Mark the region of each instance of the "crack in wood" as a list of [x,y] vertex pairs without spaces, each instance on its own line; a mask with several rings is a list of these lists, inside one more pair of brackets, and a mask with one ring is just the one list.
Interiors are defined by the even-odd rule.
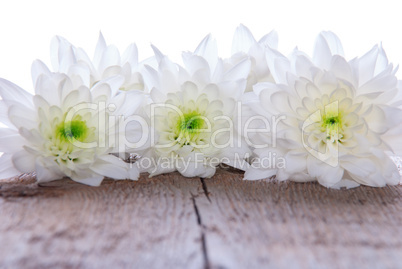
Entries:
[[202,219],[197,206],[195,197],[192,193],[192,200],[194,209],[197,219],[197,223],[200,227],[201,231],[201,240],[202,250],[204,262],[204,268],[207,269],[211,268],[210,265],[207,251],[206,242],[206,238],[202,221]]
[[203,190],[206,197],[210,203],[212,203],[211,199],[210,199],[208,190],[207,185],[204,178],[200,178]]

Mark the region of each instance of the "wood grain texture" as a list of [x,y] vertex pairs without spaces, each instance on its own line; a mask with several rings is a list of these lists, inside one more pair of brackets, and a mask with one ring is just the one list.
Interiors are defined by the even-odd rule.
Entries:
[[192,201],[192,195],[197,195],[200,190],[200,179],[177,180],[178,174],[173,173],[152,179],[142,177],[138,182],[106,180],[100,187],[90,187],[78,184],[70,180],[59,180],[39,187],[29,176],[19,179],[18,183],[1,183],[0,196],[0,267],[11,268],[131,268],[135,267],[148,268],[201,268],[205,265],[201,245],[201,235]]
[[402,268],[402,186],[379,188],[361,187],[350,190],[335,190],[325,188],[315,183],[290,183],[241,181],[242,175],[221,171],[212,179],[204,179],[210,201],[201,197],[196,200],[203,224],[210,266],[214,268],[259,268],[263,265],[275,268]]
[[117,181],[107,180],[99,187],[84,186],[67,179],[56,181],[39,186],[31,174],[0,182],[0,268],[259,268],[263,267],[284,268],[402,268],[402,186],[379,188],[361,187],[350,190],[331,190],[314,183],[280,183],[273,181],[241,181],[242,175],[235,171],[220,169],[212,179],[184,178],[176,173],[150,178],[143,175],[139,181]]

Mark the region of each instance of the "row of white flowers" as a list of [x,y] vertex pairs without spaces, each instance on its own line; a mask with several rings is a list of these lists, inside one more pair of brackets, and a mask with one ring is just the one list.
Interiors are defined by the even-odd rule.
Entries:
[[194,52],[183,52],[183,65],[175,63],[153,46],[155,56],[139,62],[136,44],[131,44],[122,55],[100,35],[92,60],[83,49],[74,46],[60,36],[53,39],[51,46],[52,69],[37,59],[32,66],[32,76],[35,94],[31,94],[5,79],[0,79],[0,120],[6,127],[0,129],[0,178],[12,177],[22,173],[36,172],[37,181],[44,182],[59,179],[66,176],[78,182],[95,186],[99,185],[104,177],[136,180],[143,171],[152,176],[176,171],[187,177],[212,177],[222,164],[245,170],[244,179],[253,180],[275,177],[279,180],[316,181],[327,187],[337,188],[363,185],[380,186],[399,184],[400,174],[391,156],[402,155],[402,82],[395,77],[396,69],[390,64],[381,46],[375,46],[363,56],[346,61],[340,40],[332,32],[323,32],[318,36],[312,57],[296,49],[288,57],[277,51],[277,34],[273,31],[257,41],[245,26],[239,25],[234,35],[231,58],[219,58],[215,40],[210,36],[205,37]]

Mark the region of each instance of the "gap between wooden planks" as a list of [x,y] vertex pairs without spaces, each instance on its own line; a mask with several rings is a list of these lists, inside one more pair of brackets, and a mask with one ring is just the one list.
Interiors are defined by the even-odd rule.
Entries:
[[402,186],[379,188],[361,187],[350,190],[331,190],[314,183],[301,183],[266,181],[241,181],[242,174],[232,170],[219,170],[212,179],[185,178],[176,173],[158,176],[150,179],[144,174],[138,182],[105,180],[101,187],[90,187],[65,179],[41,185],[36,184],[31,174],[0,182],[0,268],[199,268],[259,268],[263,267],[286,268],[353,268],[370,267],[393,268],[402,266]]

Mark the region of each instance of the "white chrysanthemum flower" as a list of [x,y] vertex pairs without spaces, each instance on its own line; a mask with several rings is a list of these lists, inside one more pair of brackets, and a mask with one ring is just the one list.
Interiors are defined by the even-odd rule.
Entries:
[[246,92],[251,92],[254,85],[260,82],[274,82],[265,58],[267,53],[272,53],[270,49],[277,49],[278,39],[277,34],[274,30],[265,35],[257,42],[249,29],[243,25],[240,25],[236,30],[233,38],[232,47],[232,55],[229,59],[225,59],[227,64],[232,63],[230,64],[238,63],[248,57],[251,61],[251,67],[247,79],[247,85]]
[[[176,171],[187,177],[210,177],[214,175],[217,166],[223,163],[244,169],[244,157],[249,149],[239,141],[234,125],[236,116],[237,106],[236,102],[241,96],[244,91],[246,80],[250,65],[247,59],[225,72],[222,60],[217,57],[214,41],[208,36],[201,42],[195,53],[183,53],[185,68],[171,62],[155,49],[159,63],[158,70],[148,68],[148,78],[152,87],[150,94],[151,102],[148,109],[152,128],[155,134],[149,151],[143,155],[138,164],[152,175]],[[209,55],[208,60],[201,55]],[[216,54],[215,58],[210,56]]]
[[[118,75],[124,77],[124,81],[120,89],[125,91],[134,90],[147,90],[141,73],[143,68],[143,63],[139,63],[138,58],[138,50],[135,43],[129,45],[121,57],[119,50],[114,45],[107,45],[102,34],[100,33],[94,56],[92,60],[82,48],[78,48],[74,46],[65,39],[58,36],[54,38],[51,44],[51,60],[53,71],[63,73],[68,75],[75,85],[84,85],[89,88],[93,86],[99,81]],[[35,86],[37,77],[41,74],[49,74],[48,68],[40,61],[35,61],[33,71],[33,82]],[[151,64],[153,59],[148,59],[146,64]]]
[[[139,103],[132,95],[129,107],[125,104],[133,93],[116,94],[118,88],[114,90],[108,83],[100,82],[90,90],[85,85],[75,89],[70,79],[63,74],[53,73],[49,75],[42,75],[37,79],[34,96],[8,81],[0,79],[1,109],[1,121],[8,127],[0,129],[0,151],[4,152],[0,159],[0,165],[3,169],[0,173],[1,178],[10,177],[23,173],[36,172],[37,181],[44,182],[59,179],[66,176],[78,182],[95,186],[99,185],[105,176],[116,179],[138,178],[138,170],[134,169],[129,170],[128,164],[110,153],[115,152],[118,143],[121,139],[120,129],[116,128],[118,115],[133,114]],[[121,84],[123,79],[115,76],[113,85]]]
[[[316,180],[324,186],[338,188],[343,186],[352,187],[361,184],[372,186],[380,186],[398,184],[401,178],[396,166],[388,155],[392,152],[401,154],[402,114],[402,106],[401,89],[395,76],[396,71],[388,61],[382,48],[377,46],[360,58],[349,61],[344,60],[341,43],[335,35],[329,32],[325,32],[318,36],[313,60],[296,50],[290,60],[284,58],[267,58],[269,66],[277,84],[263,83],[257,85],[253,88],[259,96],[259,105],[251,105],[260,117],[283,116],[270,133],[255,135],[252,140],[256,145],[269,144],[270,148],[255,148],[256,159],[251,168],[245,174],[245,179],[259,179],[275,175],[278,180],[294,180],[299,181]],[[286,164],[282,167],[263,167],[263,159],[273,155],[277,158],[284,158]]]

